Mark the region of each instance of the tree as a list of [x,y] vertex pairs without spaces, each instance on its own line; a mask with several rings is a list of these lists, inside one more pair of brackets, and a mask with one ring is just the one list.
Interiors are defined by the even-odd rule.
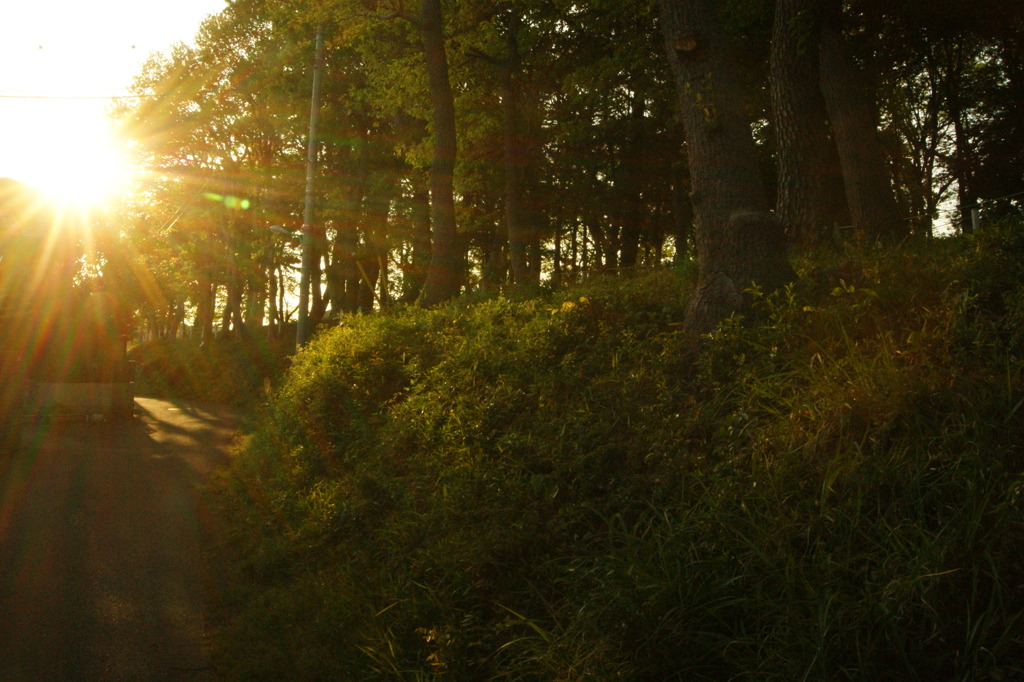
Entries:
[[[893,3],[876,0],[855,0],[845,4],[842,27],[845,52],[861,74],[871,74],[871,89],[877,97],[885,153],[894,170],[900,210],[909,215],[920,234],[931,234],[933,221],[944,209],[962,231],[971,230],[970,212],[980,198],[1005,196],[1019,189],[1019,171],[1012,170],[1014,156],[1021,147],[1013,132],[1020,127],[1013,96],[1014,48],[1024,30],[1024,4],[1010,0],[953,0],[941,3],[918,0]],[[985,212],[1009,207],[1006,200],[982,203]],[[839,15],[838,2],[830,5],[834,25]]]
[[719,3],[709,0],[660,0],[662,24],[669,58],[676,80],[690,164],[693,201],[696,217],[695,234],[698,275],[697,287],[687,315],[686,328],[693,333],[707,333],[723,318],[746,307],[744,291],[754,283],[770,291],[794,276],[785,254],[785,237],[781,224],[768,213],[768,204],[756,157],[748,114],[743,105],[742,80],[731,40],[720,15]]
[[456,296],[461,288],[464,268],[464,258],[456,223],[454,197],[454,175],[457,152],[456,128],[454,98],[449,78],[441,0],[422,0],[418,23],[422,38],[428,78],[433,121],[434,155],[431,167],[431,206],[432,248],[431,263],[418,301],[420,305],[432,306]]
[[821,37],[821,85],[839,154],[847,200],[854,228],[873,237],[900,237],[908,232],[909,226],[899,215],[892,186],[891,175],[879,136],[878,108],[871,91],[849,53],[842,31],[842,4],[840,0],[829,0],[825,5]]
[[513,7],[507,12],[504,30],[505,53],[503,58],[490,58],[500,69],[500,90],[501,94],[505,181],[504,204],[504,220],[507,233],[512,280],[515,284],[536,283],[540,272],[531,273],[527,260],[529,237],[524,223],[523,206],[523,182],[527,164],[526,145],[523,132],[522,99],[523,95],[519,86],[522,59],[519,47],[519,33],[522,22],[518,8]]
[[196,308],[195,325],[205,337],[212,334],[219,289],[224,288],[222,319],[238,333],[248,322],[262,321],[272,274],[289,259],[289,247],[275,238],[266,227],[294,222],[296,201],[287,196],[301,191],[301,147],[305,128],[290,114],[293,95],[299,102],[301,75],[287,70],[292,42],[277,39],[277,26],[258,13],[257,3],[238,3],[204,22],[193,46],[177,45],[168,55],[151,59],[134,83],[139,103],[120,112],[121,121],[150,173],[137,195],[141,200],[130,209],[135,270],[151,283],[158,283],[166,304],[154,297],[150,320],[164,315],[154,307],[165,306],[183,316],[187,302]]
[[770,74],[772,118],[777,144],[777,189],[776,214],[788,231],[792,242],[804,244],[823,238],[841,214],[841,180],[836,150],[831,138],[824,102],[819,87],[819,42],[821,26],[820,4],[815,0],[778,0],[775,9],[771,41]]
[[[314,312],[330,317],[371,309],[397,297],[430,305],[471,289],[661,262],[667,237],[674,234],[678,253],[694,244],[701,269],[701,292],[694,301],[694,329],[704,329],[725,311],[742,307],[742,291],[755,279],[770,288],[787,272],[768,210],[778,164],[776,214],[797,240],[812,237],[843,215],[829,148],[836,148],[854,224],[874,235],[905,233],[893,196],[892,168],[896,168],[902,206],[929,212],[945,187],[976,196],[992,194],[1018,134],[1013,111],[1021,80],[1019,50],[1008,36],[974,36],[954,60],[926,60],[919,40],[889,40],[889,35],[911,35],[911,9],[925,0],[879,9],[881,0],[855,0],[840,29],[837,5],[788,0],[722,4],[664,1],[662,27],[651,20],[651,3],[559,0],[418,0],[297,0],[284,4],[258,0],[237,0],[205,25],[194,47],[181,46],[141,76],[140,148],[161,172],[138,213],[173,226],[150,239],[152,266],[174,316],[191,309],[206,330],[219,313],[234,330],[265,319],[267,306],[280,319],[282,273],[288,273],[295,250],[266,231],[269,223],[297,228],[313,28],[324,23],[326,51],[318,198],[319,262],[327,283],[313,288]],[[656,45],[657,28],[683,39],[666,60]],[[247,210],[211,201],[205,195],[248,199]],[[923,111],[928,135],[911,138],[913,116]],[[676,120],[670,92],[677,89],[685,120]],[[698,228],[687,232],[691,189]],[[897,90],[889,71],[906,76],[911,87]],[[685,147],[694,166],[677,163]],[[816,26],[825,9],[819,50]],[[869,84],[863,73],[883,73]]]

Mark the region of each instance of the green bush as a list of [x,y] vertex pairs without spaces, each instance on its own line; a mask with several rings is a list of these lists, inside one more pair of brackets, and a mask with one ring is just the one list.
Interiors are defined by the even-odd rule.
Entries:
[[[697,351],[681,331],[689,281],[674,271],[598,281],[531,301],[492,300],[354,318],[318,337],[297,359],[219,489],[246,578],[218,641],[219,661],[229,677],[277,679],[1022,679],[1024,658],[1021,547],[1024,513],[1020,363],[1015,357],[1012,280],[982,280],[991,251],[978,241],[866,250],[801,263],[801,281],[770,296],[759,295],[751,319],[725,321]],[[244,662],[255,639],[264,653],[258,664]]]

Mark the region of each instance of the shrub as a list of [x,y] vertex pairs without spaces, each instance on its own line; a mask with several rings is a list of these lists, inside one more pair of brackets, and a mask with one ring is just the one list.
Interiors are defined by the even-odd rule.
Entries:
[[[858,251],[855,282],[809,261],[798,284],[759,299],[750,320],[727,319],[696,352],[682,332],[687,281],[671,270],[632,279],[606,279],[527,301],[501,298],[358,318],[322,335],[297,359],[220,490],[248,576],[243,603],[259,604],[229,621],[219,643],[224,661],[238,661],[252,638],[275,651],[260,674],[269,678],[435,679],[964,679],[1020,677],[1024,643],[1013,634],[1024,612],[1018,556],[1023,526],[1020,366],[1007,360],[1014,338],[1009,310],[979,303],[1015,284],[980,280],[987,251],[951,243]],[[296,624],[290,598],[310,610]],[[296,630],[280,642],[276,629],[286,621]]]

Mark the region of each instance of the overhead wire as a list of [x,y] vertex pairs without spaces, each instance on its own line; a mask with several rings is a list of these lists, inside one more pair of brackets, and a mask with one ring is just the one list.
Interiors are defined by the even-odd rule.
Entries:
[[[67,92],[41,93],[26,92],[15,90],[0,93],[0,99],[11,100],[102,100],[139,99],[146,95],[132,94],[76,94]],[[0,54],[7,53],[23,53],[16,56],[18,60],[26,59],[25,52],[37,52],[42,55],[49,56],[71,52],[67,45],[52,46],[32,43],[19,45],[8,43],[0,46]],[[137,52],[140,48],[139,44],[124,45],[120,46],[108,46],[99,48],[89,45],[90,54],[94,55],[98,53],[110,56],[116,55],[126,52]],[[101,92],[107,88],[95,88]],[[112,90],[124,90],[116,87]],[[141,46],[145,50],[151,48]]]
[[0,93],[0,99],[35,100],[105,100],[128,99],[137,99],[145,97],[147,95],[40,95],[33,95],[11,94]]

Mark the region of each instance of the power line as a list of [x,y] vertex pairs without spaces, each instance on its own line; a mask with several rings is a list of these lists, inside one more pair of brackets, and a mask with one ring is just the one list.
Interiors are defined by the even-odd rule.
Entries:
[[1024,196],[1024,191],[1020,191],[1015,193],[1000,197],[989,199],[980,199],[979,201],[989,202],[994,201],[998,201],[1006,199],[1010,199],[1022,196]]
[[148,46],[143,44],[141,48],[136,44],[110,44],[99,46],[90,41],[65,41],[55,45],[50,45],[34,43],[26,43],[16,44],[8,42],[3,45],[0,51],[32,51],[46,53],[61,51],[68,52],[88,48],[92,54],[105,52],[109,53],[130,50],[147,49]]
[[35,100],[105,100],[128,99],[137,99],[145,97],[147,95],[30,95],[0,94],[0,99]]

